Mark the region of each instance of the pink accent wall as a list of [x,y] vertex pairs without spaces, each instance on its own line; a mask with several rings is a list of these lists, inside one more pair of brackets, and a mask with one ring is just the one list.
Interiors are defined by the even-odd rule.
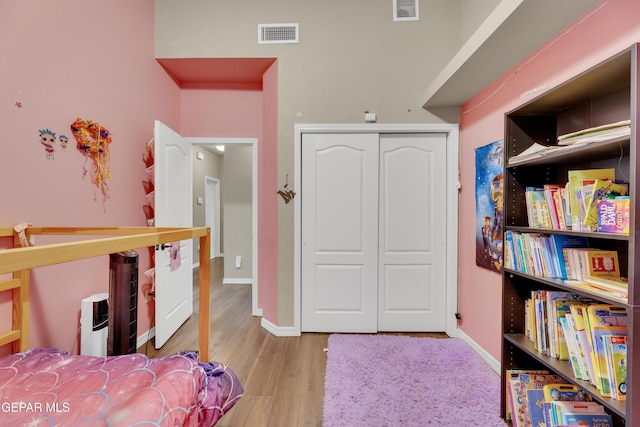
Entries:
[[[264,72],[262,84],[250,83],[182,83],[181,88],[181,124],[180,133],[185,136],[198,137],[250,137],[258,139],[258,276],[259,285],[258,306],[263,309],[263,317],[273,324],[278,325],[278,231],[277,173],[277,61]],[[192,67],[198,67],[198,60],[189,60]]]
[[462,106],[460,125],[461,164],[460,236],[460,294],[459,309],[463,319],[460,325],[462,331],[499,361],[501,355],[501,276],[475,266],[475,149],[504,137],[504,114],[529,100],[640,40],[640,3],[636,0],[603,0],[574,23]]
[[[154,120],[158,119],[175,128],[180,124],[180,90],[154,58],[154,0],[56,0],[27,1],[4,1],[0,3],[0,125],[0,224],[5,227],[26,221],[38,225],[73,226],[143,226],[145,221],[142,205],[146,202],[142,182],[146,178],[142,157],[145,145],[152,137]],[[79,349],[78,332],[81,298],[108,290],[108,256],[34,270],[32,275],[31,328],[31,346],[54,346],[73,353]],[[68,126],[78,117],[98,121],[113,133],[111,148],[111,171],[114,179],[108,181],[110,198],[104,200],[88,177],[82,177],[86,159],[76,148]],[[65,152],[57,143],[53,160],[46,160],[44,147],[39,143],[39,130],[47,128],[71,138]],[[151,323],[152,305],[139,300],[139,333],[148,330]],[[11,310],[6,296],[0,302],[0,331],[5,331]],[[148,250],[140,250],[140,271],[149,267]],[[42,237],[36,243],[41,244],[55,239]]]

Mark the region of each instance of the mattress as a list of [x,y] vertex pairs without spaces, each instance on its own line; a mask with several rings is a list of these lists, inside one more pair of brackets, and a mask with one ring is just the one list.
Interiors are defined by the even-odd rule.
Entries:
[[101,357],[72,355],[56,349],[32,349],[0,359],[0,424],[7,426],[127,426],[135,425],[152,426],[212,426],[237,403],[243,393],[243,388],[234,372],[220,362],[200,362],[196,352],[188,352],[160,358],[148,358],[141,354]]

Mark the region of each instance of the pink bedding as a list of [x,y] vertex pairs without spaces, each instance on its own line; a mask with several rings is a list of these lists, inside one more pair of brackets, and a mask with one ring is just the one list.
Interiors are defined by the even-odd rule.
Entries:
[[190,426],[212,426],[235,405],[242,395],[243,389],[235,374],[220,362],[200,363],[196,353],[188,353],[152,359],[140,354],[105,357],[76,356],[54,349],[34,349],[0,359],[0,425],[5,426]]

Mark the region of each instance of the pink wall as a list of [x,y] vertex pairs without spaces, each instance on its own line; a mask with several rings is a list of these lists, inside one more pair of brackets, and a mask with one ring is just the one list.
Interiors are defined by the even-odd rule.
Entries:
[[[33,0],[27,2],[2,1],[0,6],[0,143],[3,149],[0,158],[0,224],[7,227],[24,221],[39,225],[74,226],[140,226],[145,224],[142,208],[145,198],[141,182],[146,178],[142,157],[145,145],[153,137],[153,120],[158,119],[175,128],[179,127],[179,90],[154,58],[154,0],[56,0]],[[108,257],[100,257],[36,270],[32,278],[32,325],[31,346],[54,346],[73,353],[78,349],[78,323],[81,298],[108,290]],[[82,178],[85,159],[76,148],[68,127],[78,117],[94,120],[104,125],[114,136],[111,146],[111,171],[114,179],[108,181],[110,199],[104,200],[88,178]],[[66,152],[57,144],[53,160],[47,160],[39,139],[39,130],[46,128],[71,137]],[[151,306],[139,301],[139,333],[149,329]],[[2,331],[10,310],[5,298],[0,306]],[[149,261],[146,249],[140,251],[140,270],[148,269]],[[37,243],[49,241],[43,237]]]
[[460,240],[460,300],[459,307],[463,320],[460,326],[462,331],[498,360],[500,359],[501,329],[501,276],[475,266],[475,148],[504,137],[504,114],[512,109],[640,40],[640,3],[635,0],[603,0],[590,11],[476,96],[462,106],[460,125],[461,161]]
[[258,306],[263,309],[263,317],[274,324],[278,324],[278,266],[277,167],[277,62],[264,73],[262,84],[240,83],[235,84],[223,83],[186,83],[182,85],[181,96],[181,124],[180,133],[185,136],[200,137],[250,137],[258,139],[258,250],[259,254],[258,265],[259,294]]

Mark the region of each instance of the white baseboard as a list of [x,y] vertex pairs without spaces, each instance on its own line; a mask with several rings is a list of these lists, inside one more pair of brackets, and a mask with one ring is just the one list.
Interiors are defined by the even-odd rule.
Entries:
[[222,283],[224,284],[243,285],[251,285],[252,283],[252,279],[250,278],[224,278]]
[[496,373],[501,374],[501,366],[500,361],[496,359],[487,352],[474,341],[467,335],[459,329],[457,331],[457,336],[462,339],[470,345],[474,350]]
[[268,331],[274,335],[278,337],[295,336],[300,336],[301,334],[293,327],[280,327],[275,325],[262,317],[261,322],[261,326]]
[[148,342],[151,338],[155,337],[155,327],[152,327],[151,329],[145,332],[141,335],[137,337],[136,349],[137,348],[139,348]]

